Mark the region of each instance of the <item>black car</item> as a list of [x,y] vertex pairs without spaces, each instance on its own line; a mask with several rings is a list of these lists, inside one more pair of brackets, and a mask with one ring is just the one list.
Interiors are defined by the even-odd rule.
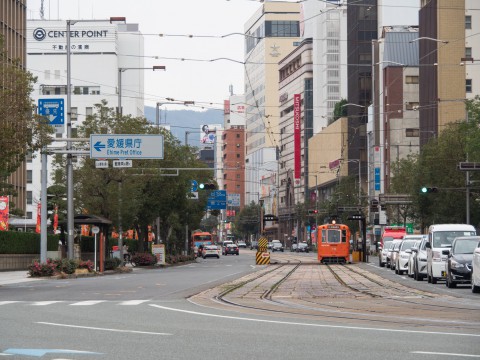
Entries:
[[310,249],[308,244],[304,242],[302,242],[298,244],[295,249],[296,252],[302,252],[309,253]]
[[239,249],[237,245],[235,244],[226,244],[226,247],[225,245],[222,252],[223,254],[224,255],[232,254],[239,255]]
[[457,283],[465,283],[469,284],[471,282],[472,268],[473,252],[477,246],[480,240],[480,236],[462,236],[454,239],[451,249],[447,250],[443,250],[442,254],[448,254],[448,259],[446,265],[446,286],[450,288],[456,287]]
[[272,252],[279,251],[284,252],[284,248],[282,244],[279,242],[272,242],[272,246],[271,248]]

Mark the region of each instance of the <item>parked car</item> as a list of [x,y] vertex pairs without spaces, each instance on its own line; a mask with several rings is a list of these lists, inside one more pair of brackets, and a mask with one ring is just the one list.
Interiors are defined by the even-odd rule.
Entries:
[[238,247],[241,248],[246,248],[247,246],[245,242],[246,241],[238,241],[237,244]]
[[237,245],[232,243],[231,244],[227,244],[223,249],[222,255],[226,255],[231,254],[239,255],[239,249]]
[[475,249],[480,241],[480,236],[463,236],[461,237],[456,237],[453,242],[450,250],[443,250],[441,254],[447,254],[448,258],[445,270],[446,286],[453,289],[457,284],[464,283],[470,283],[472,272],[471,266],[472,268],[473,253]]
[[399,246],[399,250],[396,256],[395,267],[395,273],[400,275],[408,271],[408,260],[412,251],[411,249],[414,245],[417,240],[413,238],[409,238],[405,237]]
[[428,241],[426,244],[427,258],[427,276],[428,282],[433,284],[437,283],[437,280],[445,277],[445,264],[447,261],[448,255],[443,253],[443,250],[450,248],[454,239],[460,236],[472,236],[476,235],[476,230],[472,225],[466,224],[438,224],[429,226]]
[[398,250],[400,245],[403,240],[401,239],[397,239],[393,240],[387,256],[387,264],[386,262],[387,267],[390,267],[390,269],[395,270],[395,266],[396,256],[398,254]]
[[297,252],[302,252],[309,253],[310,249],[308,244],[305,242],[300,242],[297,246],[295,250]]
[[379,266],[384,268],[387,263],[387,260],[390,249],[393,243],[393,241],[387,241],[389,242],[384,242],[383,247],[380,244],[379,253]]
[[472,275],[471,282],[472,292],[475,293],[480,293],[480,242],[479,242],[473,253],[472,258],[473,256],[472,263]]
[[426,244],[428,241],[428,235],[424,235],[424,236],[413,258],[413,273],[414,271],[413,278],[417,281],[421,281],[427,277],[427,259]]
[[267,247],[268,250],[271,250],[272,248],[272,242],[268,242]]
[[208,257],[214,257],[219,258],[220,256],[220,251],[217,245],[205,245],[202,250],[202,258],[205,259]]
[[272,252],[279,251],[284,252],[284,248],[282,244],[280,243],[282,242],[272,242],[272,249],[271,247]]
[[415,240],[415,242],[411,249],[411,251],[409,255],[407,269],[407,273],[408,277],[412,277],[413,279],[414,273],[414,260],[418,251],[419,246],[422,240],[421,239],[419,240]]
[[290,249],[291,252],[295,252],[298,246],[298,244],[296,243],[292,243]]

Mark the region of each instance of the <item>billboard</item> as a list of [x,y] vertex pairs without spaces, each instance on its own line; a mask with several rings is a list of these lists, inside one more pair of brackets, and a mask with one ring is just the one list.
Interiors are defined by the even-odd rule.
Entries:
[[210,145],[215,143],[216,132],[217,130],[221,130],[221,125],[215,124],[214,125],[210,124],[205,124],[201,126],[201,136],[200,140],[201,144]]
[[294,94],[294,179],[300,179],[301,175],[301,94]]

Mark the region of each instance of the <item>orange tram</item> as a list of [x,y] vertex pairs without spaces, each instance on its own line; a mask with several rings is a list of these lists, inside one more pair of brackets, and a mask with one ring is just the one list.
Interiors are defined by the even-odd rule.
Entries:
[[326,224],[322,225],[319,225],[317,231],[317,237],[318,259],[321,263],[347,263],[349,260],[349,250],[350,244],[349,242],[351,234],[348,226],[343,224]]

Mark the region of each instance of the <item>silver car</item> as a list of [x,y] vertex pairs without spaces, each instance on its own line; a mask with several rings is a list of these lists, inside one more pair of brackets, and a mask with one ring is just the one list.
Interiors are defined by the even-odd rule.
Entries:
[[394,241],[387,241],[389,242],[384,242],[383,246],[384,247],[380,249],[379,254],[379,266],[384,268],[387,263],[387,259],[389,251],[392,245],[392,242]]
[[398,253],[396,257],[395,266],[395,273],[400,275],[408,271],[408,262],[411,252],[412,247],[414,246],[417,240],[413,238],[409,237],[405,237],[399,247]]
[[391,271],[396,269],[396,259],[398,255],[400,246],[403,241],[403,239],[396,239],[392,241],[392,246],[389,252],[389,263]]
[[411,249],[409,254],[407,270],[407,274],[408,276],[413,278],[414,274],[414,261],[419,247],[421,243],[422,239],[418,240],[416,240],[414,245]]

